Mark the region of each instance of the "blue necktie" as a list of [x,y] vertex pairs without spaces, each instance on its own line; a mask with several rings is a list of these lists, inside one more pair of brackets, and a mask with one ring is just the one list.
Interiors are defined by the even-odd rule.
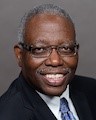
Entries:
[[67,100],[65,98],[61,98],[60,101],[60,106],[61,116],[62,120],[76,120],[69,108]]

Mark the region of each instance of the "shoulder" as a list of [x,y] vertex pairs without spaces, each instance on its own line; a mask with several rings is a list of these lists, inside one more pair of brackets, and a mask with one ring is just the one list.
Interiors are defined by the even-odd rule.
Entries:
[[96,94],[96,79],[88,77],[83,76],[79,76],[77,74],[71,82],[70,85],[72,88],[73,89],[74,89],[86,92],[86,94],[89,90],[91,94],[91,92]]
[[20,93],[19,82],[18,80],[20,79],[18,77],[17,79],[13,81],[11,85],[10,85],[8,89],[0,98],[0,104],[2,101],[6,101],[11,99],[15,97],[16,96],[18,96],[16,95]]
[[87,85],[91,85],[89,84],[94,85],[96,86],[96,79],[89,77],[76,75],[75,76],[73,80],[73,84],[74,83],[81,85],[85,85],[86,84]]
[[[70,86],[70,92],[73,93],[73,92],[78,93],[76,95],[80,97],[79,95],[81,95],[82,98],[87,98],[85,99],[86,101],[84,102],[88,103],[89,108],[90,106],[90,110],[91,110],[93,115],[95,119],[94,120],[96,119],[96,79],[88,77],[82,76],[75,76],[73,80],[71,81]],[[83,101],[82,104],[84,103]]]
[[[18,118],[16,117],[17,115],[18,117],[19,118],[21,117],[21,114],[23,110],[22,108],[23,106],[22,96],[21,93],[22,93],[18,85],[18,79],[14,81],[10,86],[6,93],[3,94],[0,98],[0,120],[6,120],[7,117],[7,120],[11,120],[15,119],[14,120]],[[19,119],[17,119],[19,120],[21,119]]]

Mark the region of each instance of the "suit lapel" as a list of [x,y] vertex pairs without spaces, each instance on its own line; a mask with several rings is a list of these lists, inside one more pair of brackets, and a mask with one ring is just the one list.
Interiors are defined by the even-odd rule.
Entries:
[[[22,98],[24,105],[24,106],[26,109],[26,114],[27,118],[29,118],[31,120],[57,120],[56,118],[46,104],[43,100],[34,89],[34,87],[33,89],[31,85],[31,88],[26,81],[22,79],[25,79],[21,77],[23,76],[21,76],[19,81],[21,81],[20,88],[22,83]],[[88,102],[85,95],[79,91],[78,92],[77,88],[74,89],[74,85],[72,86],[71,84],[70,87],[70,96],[72,100],[74,106],[76,110],[78,116],[80,120],[93,120],[90,110],[88,103]]]
[[26,113],[29,113],[27,115],[27,119],[30,115],[30,120],[32,119],[33,120],[33,119],[36,120],[58,120],[56,118],[48,107],[47,105],[39,95],[34,89],[34,87],[32,90],[32,86],[31,88],[24,80],[20,81],[22,82],[23,91],[22,94],[23,102],[26,109]]
[[70,88],[70,96],[72,100],[74,106],[76,110],[78,116],[80,120],[93,120],[91,112],[89,106],[88,102],[85,95],[81,92],[76,90],[74,90]]

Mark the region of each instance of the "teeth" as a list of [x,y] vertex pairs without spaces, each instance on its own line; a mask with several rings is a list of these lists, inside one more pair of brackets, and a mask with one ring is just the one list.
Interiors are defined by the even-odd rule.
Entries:
[[52,79],[56,78],[54,79],[56,79],[64,77],[63,76],[63,74],[47,74],[46,77]]

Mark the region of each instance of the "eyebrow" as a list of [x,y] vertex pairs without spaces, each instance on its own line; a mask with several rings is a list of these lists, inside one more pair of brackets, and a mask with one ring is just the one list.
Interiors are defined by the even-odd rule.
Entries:
[[[49,43],[48,40],[44,39],[36,39],[38,40],[33,40],[35,41],[31,44],[30,42],[30,44],[35,46],[36,44],[36,46],[43,45],[49,45],[50,41]],[[63,42],[59,44],[62,45],[64,44],[67,45],[71,45],[77,43],[77,41],[75,40],[66,40]]]
[[34,40],[33,44],[36,45],[47,45],[49,43],[44,39],[36,39],[38,40]]

